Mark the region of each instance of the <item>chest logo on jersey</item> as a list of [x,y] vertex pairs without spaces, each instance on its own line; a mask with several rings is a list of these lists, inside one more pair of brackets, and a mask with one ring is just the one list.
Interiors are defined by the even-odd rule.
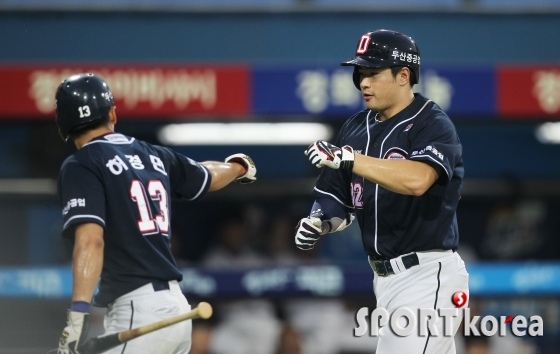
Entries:
[[403,131],[403,132],[407,132],[408,131],[412,128],[413,124],[411,123],[412,124],[408,124],[404,130]]
[[389,151],[385,154],[385,158],[388,159],[395,159],[404,160],[408,154],[403,150],[399,148],[392,148],[388,150]]

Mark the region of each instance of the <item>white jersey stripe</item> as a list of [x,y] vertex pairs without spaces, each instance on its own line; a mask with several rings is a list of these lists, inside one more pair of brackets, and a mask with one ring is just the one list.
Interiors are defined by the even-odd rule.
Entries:
[[449,179],[450,178],[452,177],[449,174],[449,173],[443,164],[438,161],[431,156],[429,155],[416,155],[412,157],[411,158],[411,159],[419,157],[427,157],[434,161],[435,163],[439,164],[443,168],[446,173]]
[[199,191],[193,198],[187,200],[195,200],[204,190],[209,180],[209,175],[208,170],[204,167],[202,167],[204,171],[205,175],[203,183]]
[[78,218],[91,218],[96,219],[101,221],[104,226],[105,226],[105,221],[101,218],[95,215],[91,215],[86,214],[82,215],[76,215],[69,218],[63,226],[63,229],[67,229],[66,228],[71,221]]
[[314,191],[315,190],[320,193],[331,196],[332,197],[342,205],[348,208],[353,209],[355,208],[353,206],[349,206],[345,204],[338,198],[334,195],[332,194],[321,190],[316,187],[314,187]]

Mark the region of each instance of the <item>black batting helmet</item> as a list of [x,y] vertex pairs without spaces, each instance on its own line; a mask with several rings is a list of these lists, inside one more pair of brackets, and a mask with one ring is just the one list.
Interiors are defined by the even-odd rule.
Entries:
[[360,78],[357,66],[378,68],[400,66],[405,66],[409,67],[413,74],[411,83],[416,85],[419,81],[420,71],[420,49],[412,38],[400,32],[390,30],[380,29],[363,34],[358,43],[355,57],[347,61],[341,63],[342,66],[354,66],[353,80],[356,87],[360,90]]
[[83,124],[95,121],[102,118],[107,115],[114,104],[114,98],[106,82],[100,77],[91,73],[82,73],[71,76],[63,81],[58,87],[55,97],[56,122],[61,136],[66,141],[70,132],[75,128]]

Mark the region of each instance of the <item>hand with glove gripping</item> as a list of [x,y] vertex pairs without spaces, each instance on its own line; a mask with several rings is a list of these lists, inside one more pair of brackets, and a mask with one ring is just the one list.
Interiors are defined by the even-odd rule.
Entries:
[[252,159],[247,155],[240,153],[229,156],[225,160],[226,163],[237,163],[242,165],[245,169],[245,173],[234,180],[236,182],[243,184],[248,184],[254,182],[256,179],[256,171],[257,173],[256,167]]
[[296,228],[295,244],[298,248],[304,250],[309,250],[313,248],[315,244],[321,236],[327,233],[331,233],[341,231],[348,227],[355,218],[353,214],[348,214],[346,218],[342,219],[338,217],[333,217],[329,219],[322,220],[323,215],[320,209],[319,209],[311,213],[309,217],[300,220]]
[[68,310],[67,317],[67,325],[64,329],[61,336],[58,349],[57,354],[77,354],[81,353],[80,348],[84,343],[88,333],[89,327],[89,313]]
[[304,153],[308,156],[310,162],[318,168],[325,166],[334,169],[346,169],[352,171],[354,163],[354,152],[353,148],[347,145],[340,148],[325,141],[319,140],[310,145]]
[[295,240],[296,246],[300,249],[304,250],[308,250],[312,249],[319,238],[322,234],[322,222],[320,218],[314,217],[308,217],[300,220],[296,228],[296,233]]

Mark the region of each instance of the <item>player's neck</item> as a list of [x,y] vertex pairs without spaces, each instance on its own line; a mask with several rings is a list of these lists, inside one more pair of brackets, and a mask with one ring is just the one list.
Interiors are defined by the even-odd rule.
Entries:
[[79,136],[74,142],[78,150],[79,149],[80,149],[86,144],[92,140],[100,136],[104,135],[108,133],[113,133],[114,131],[115,130],[111,127],[107,126],[103,126],[89,131],[83,135]]
[[396,99],[394,104],[388,107],[387,109],[378,111],[378,115],[380,122],[391,118],[396,115],[407,107],[413,102],[415,97],[413,91],[409,89],[409,91],[404,92]]

